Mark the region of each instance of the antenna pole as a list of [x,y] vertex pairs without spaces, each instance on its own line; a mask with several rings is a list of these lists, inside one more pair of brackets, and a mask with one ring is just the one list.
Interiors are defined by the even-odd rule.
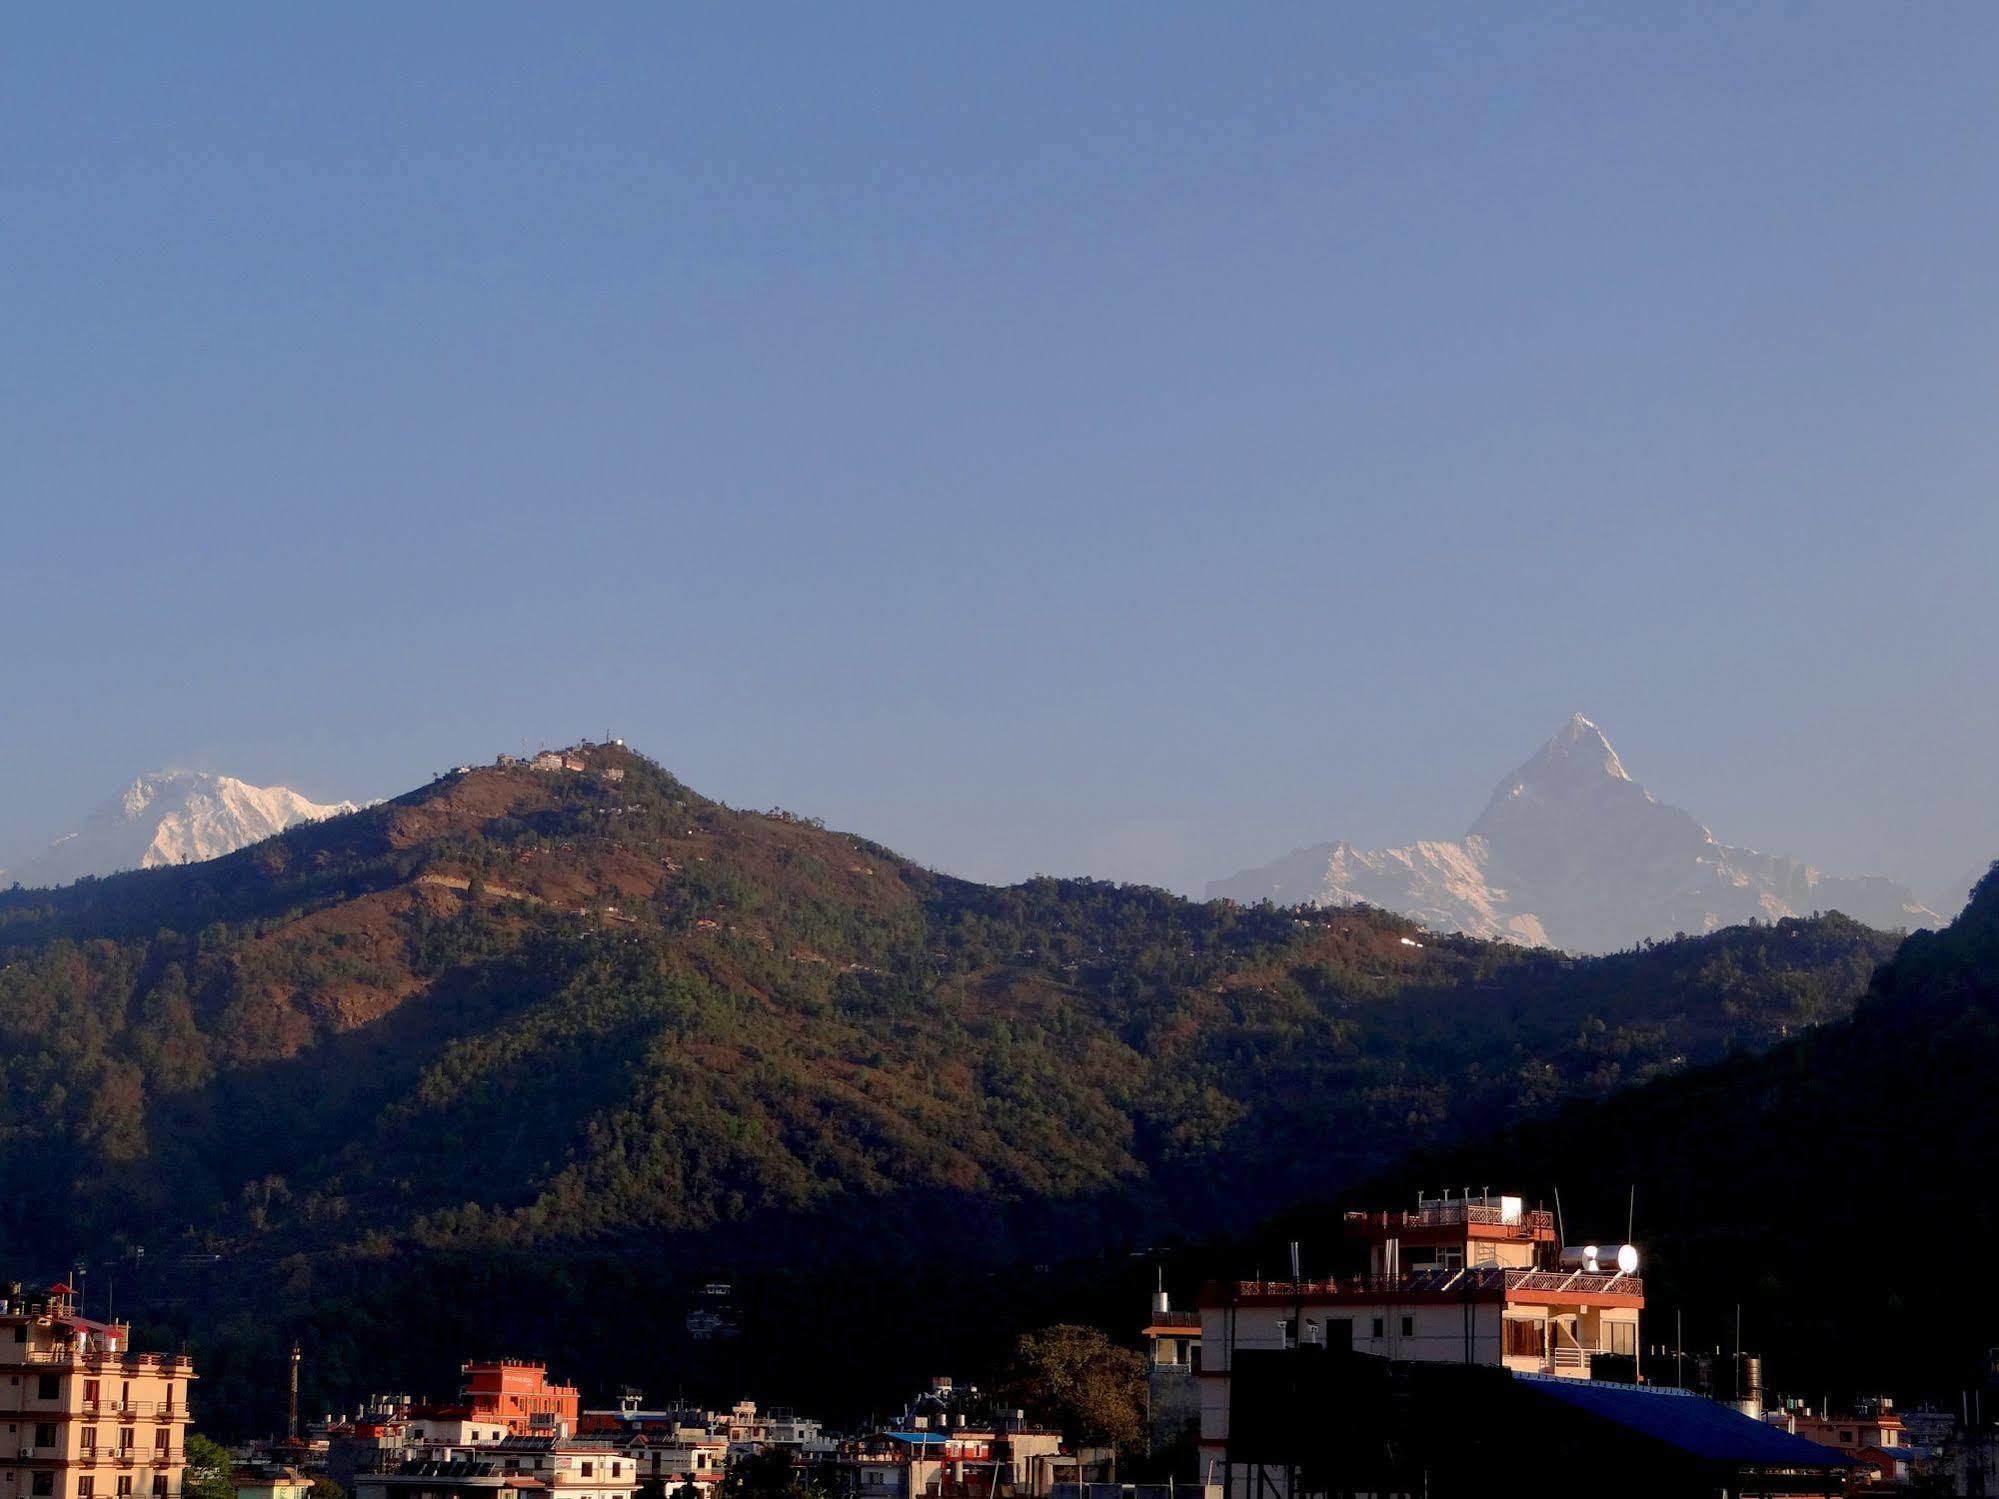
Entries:
[[1554,1189],[1554,1195],[1558,1225],[1558,1235],[1560,1239],[1562,1248],[1566,1248],[1568,1243],[1558,1187]]
[[1626,1243],[1635,1243],[1635,1182],[1631,1187],[1628,1207]]

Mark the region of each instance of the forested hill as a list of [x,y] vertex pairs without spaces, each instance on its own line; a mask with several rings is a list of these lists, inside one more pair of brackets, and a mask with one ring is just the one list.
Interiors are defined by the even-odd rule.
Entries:
[[[1744,1347],[1764,1354],[1775,1387],[1812,1395],[1875,1390],[1947,1400],[1990,1379],[1989,1350],[1999,1346],[1999,1284],[1981,1268],[1981,1250],[1999,1235],[1999,1204],[1988,1184],[1999,1149],[1999,1116],[1991,1104],[1999,1066],[1999,866],[1948,929],[1913,935],[1876,977],[1854,1015],[1759,1055],[1743,1055],[1483,1140],[1408,1162],[1367,1196],[1459,1182],[1516,1184],[1541,1197],[1559,1188],[1573,1235],[1621,1235],[1635,1186],[1637,1238],[1647,1253],[1648,1341],[1668,1340],[1678,1312],[1692,1347],[1734,1346],[1736,1307],[1742,1308]],[[1266,1235],[1273,1242],[1301,1234],[1328,1244],[1337,1226],[1328,1212],[1291,1213]]]
[[[620,746],[583,746],[565,770],[506,766],[455,773],[395,801],[294,830],[215,862],[0,897],[0,1252],[21,1275],[149,1253],[125,1294],[169,1321],[220,1299],[268,1314],[196,1336],[275,1339],[286,1320],[360,1277],[380,1288],[416,1263],[584,1265],[640,1250],[657,1275],[933,1256],[986,1265],[1224,1227],[1378,1170],[1407,1151],[1774,1040],[1844,1014],[1895,940],[1835,916],[1745,928],[1592,961],[1426,934],[1390,915],[1191,904],[1150,889],[1047,879],[996,889],[936,876],[867,841],[786,814],[729,810]],[[614,1320],[539,1333],[610,1378],[646,1375],[605,1355]],[[402,1341],[396,1350],[354,1347],[352,1377],[377,1387],[407,1374],[380,1361],[458,1356]],[[212,1264],[199,1294],[157,1267]],[[504,1334],[510,1298],[499,1296],[478,1325]]]

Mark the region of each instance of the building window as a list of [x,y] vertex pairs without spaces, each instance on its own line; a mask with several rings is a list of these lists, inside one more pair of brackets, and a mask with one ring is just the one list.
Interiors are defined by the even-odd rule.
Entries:
[[156,1474],[152,1480],[152,1492],[156,1499],[164,1499],[168,1492],[168,1479],[166,1474]]
[[80,1437],[80,1446],[84,1457],[89,1458],[97,1447],[97,1429],[93,1427],[81,1428]]
[[101,1400],[101,1382],[93,1379],[85,1381],[83,1397],[87,1408],[93,1406]]
[[133,1478],[129,1475],[120,1475],[117,1480],[117,1493],[121,1499],[128,1499],[133,1492]]
[[44,1374],[38,1377],[37,1399],[52,1400],[60,1398],[61,1390],[60,1376]]
[[31,1494],[37,1496],[51,1496],[54,1492],[54,1475],[52,1471],[39,1471],[31,1474]]
[[1404,1315],[1401,1319],[1401,1334],[1404,1338],[1413,1336],[1413,1315]]
[[79,1476],[78,1483],[78,1493],[79,1499],[91,1499],[94,1494],[94,1475],[86,1475]]
[[1543,1352],[1543,1337],[1541,1323],[1534,1321],[1507,1318],[1504,1322],[1504,1351],[1506,1355],[1540,1358]]
[[1372,1319],[1372,1325],[1371,1335],[1374,1340],[1381,1340],[1385,1335],[1385,1322],[1383,1318],[1377,1317]]
[[170,1432],[165,1428],[156,1429],[154,1444],[157,1451],[164,1454],[168,1447]]
[[1633,1356],[1636,1351],[1636,1324],[1625,1322],[1605,1322],[1604,1326],[1605,1350],[1612,1355]]
[[33,1445],[38,1448],[45,1448],[52,1447],[56,1444],[55,1426],[51,1423],[40,1423],[35,1426],[34,1430]]

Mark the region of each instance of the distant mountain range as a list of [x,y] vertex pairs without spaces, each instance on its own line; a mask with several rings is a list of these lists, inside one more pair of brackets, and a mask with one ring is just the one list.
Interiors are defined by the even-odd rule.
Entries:
[[188,771],[163,771],[142,776],[92,811],[79,829],[0,871],[0,885],[58,886],[83,878],[136,869],[198,862],[220,857],[299,824],[358,810],[354,802],[319,804],[286,787],[258,787],[228,776]]
[[1696,934],[1746,922],[1834,910],[1883,930],[1931,928],[1944,921],[1907,887],[1881,877],[1832,877],[1796,859],[1723,844],[1689,813],[1661,803],[1632,778],[1598,726],[1578,713],[1528,761],[1505,779],[1462,841],[1427,841],[1367,852],[1341,841],[1300,849],[1275,862],[1208,885],[1208,898],[1331,906],[1363,903],[1407,915],[1438,931],[1601,954],[1679,933]]

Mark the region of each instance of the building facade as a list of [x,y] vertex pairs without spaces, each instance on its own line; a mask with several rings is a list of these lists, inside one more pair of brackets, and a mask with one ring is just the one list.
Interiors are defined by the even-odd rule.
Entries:
[[1240,1356],[1308,1347],[1370,1355],[1392,1363],[1440,1363],[1499,1368],[1516,1374],[1588,1380],[1594,1375],[1636,1380],[1644,1291],[1630,1246],[1570,1251],[1558,1243],[1553,1214],[1527,1209],[1517,1196],[1419,1198],[1415,1210],[1347,1214],[1345,1236],[1367,1247],[1367,1271],[1347,1277],[1210,1284],[1201,1295],[1200,1452],[1204,1474],[1230,1463],[1235,1417],[1231,1377]]
[[461,1370],[464,1380],[460,1398],[467,1420],[479,1426],[502,1425],[510,1435],[566,1436],[577,1432],[580,1402],[576,1386],[550,1383],[544,1363],[506,1359],[465,1363]]
[[190,1390],[196,1375],[186,1356],[133,1352],[126,1323],[92,1321],[77,1313],[72,1288],[59,1283],[38,1296],[11,1284],[0,1299],[0,1361],[7,1379],[0,1392],[0,1499],[178,1499],[186,1471],[185,1441]]

